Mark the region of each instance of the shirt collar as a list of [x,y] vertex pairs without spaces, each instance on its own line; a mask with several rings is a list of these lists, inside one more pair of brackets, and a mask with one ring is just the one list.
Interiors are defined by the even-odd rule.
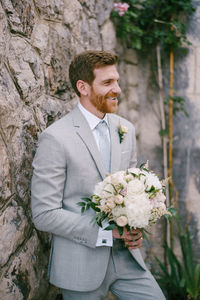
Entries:
[[103,119],[102,119],[99,118],[93,114],[83,107],[83,106],[80,102],[79,100],[78,105],[78,107],[86,119],[92,131],[102,120],[104,120],[107,124],[109,127],[108,118],[107,114],[106,113]]

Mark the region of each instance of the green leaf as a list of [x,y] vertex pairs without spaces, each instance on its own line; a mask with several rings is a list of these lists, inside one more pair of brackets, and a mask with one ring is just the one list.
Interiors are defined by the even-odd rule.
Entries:
[[118,231],[120,236],[124,235],[123,234],[124,228],[122,227],[117,226]]
[[170,208],[169,206],[168,211],[173,215],[171,216],[178,217],[178,214],[177,216],[178,212],[177,208],[171,207]]
[[92,202],[91,201],[90,206],[91,208],[97,212],[100,212],[100,209],[98,208],[96,203]]
[[87,204],[84,202],[78,202],[77,205],[80,206],[85,206]]
[[142,163],[139,167],[141,170],[146,164],[146,163]]
[[169,132],[166,128],[165,130],[163,129],[159,131],[160,136],[165,137],[163,136],[168,136],[169,134]]
[[86,207],[85,208],[87,211],[90,207],[90,203],[87,203]]
[[87,202],[93,201],[91,200],[93,199],[86,197],[81,199]]
[[[141,230],[143,236],[146,241],[150,244],[150,243],[149,239],[147,235],[148,234],[150,234],[148,231],[143,228]],[[146,233],[147,233],[147,234],[146,234]]]
[[104,229],[105,230],[112,230],[116,228],[117,227],[116,224],[111,224]]

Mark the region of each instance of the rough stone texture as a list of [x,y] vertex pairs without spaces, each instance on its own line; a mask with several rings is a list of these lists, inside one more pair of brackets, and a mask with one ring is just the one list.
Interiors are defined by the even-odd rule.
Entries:
[[[47,275],[47,270],[50,241],[50,235],[35,230],[31,220],[30,203],[30,184],[32,173],[32,160],[34,155],[39,134],[48,126],[57,119],[61,117],[71,110],[77,102],[77,98],[69,83],[68,68],[72,57],[77,53],[87,49],[99,49],[114,50],[116,43],[114,26],[109,19],[110,12],[114,1],[100,1],[68,0],[25,0],[21,1],[11,0],[1,0],[0,5],[0,270],[0,299],[9,300],[54,300],[59,290],[49,285]],[[114,299],[110,292],[106,299]]]
[[7,17],[11,32],[21,34],[25,36],[30,37],[32,32],[35,21],[35,14],[33,1],[29,0],[22,0],[19,6],[19,2],[17,0],[13,0],[9,1],[10,0],[6,0],[1,2],[4,9],[7,16]]

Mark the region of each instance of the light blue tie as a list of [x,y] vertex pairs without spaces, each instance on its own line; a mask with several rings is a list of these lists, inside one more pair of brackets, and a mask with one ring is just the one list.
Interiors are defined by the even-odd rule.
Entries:
[[96,127],[96,128],[99,134],[99,149],[106,171],[110,173],[110,160],[111,152],[110,141],[108,137],[107,133],[109,129],[105,120],[100,121]]

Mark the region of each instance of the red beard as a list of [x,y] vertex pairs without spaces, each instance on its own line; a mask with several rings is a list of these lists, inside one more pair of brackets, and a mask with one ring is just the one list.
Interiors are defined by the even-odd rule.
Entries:
[[105,114],[106,113],[114,113],[117,111],[118,107],[118,101],[116,100],[107,99],[107,97],[116,98],[118,94],[111,93],[109,92],[105,95],[100,95],[102,94],[97,95],[92,88],[91,91],[91,95],[90,100],[93,105],[97,108],[97,110]]

